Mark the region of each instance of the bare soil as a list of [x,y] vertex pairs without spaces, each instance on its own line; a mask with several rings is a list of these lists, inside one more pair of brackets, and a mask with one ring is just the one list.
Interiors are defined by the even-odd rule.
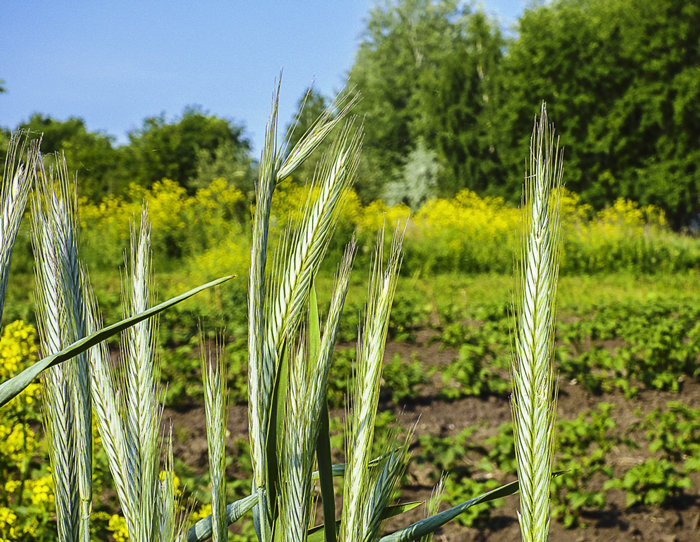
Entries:
[[[571,542],[638,541],[687,542],[700,540],[700,476],[695,472],[691,477],[694,485],[682,498],[667,508],[625,507],[625,497],[623,491],[609,490],[606,508],[585,510],[583,517],[586,527],[567,531],[554,519],[551,525],[550,540]],[[399,407],[382,402],[380,409],[393,408],[402,425],[415,427],[416,438],[424,433],[446,437],[455,435],[469,426],[483,424],[485,429],[473,434],[476,440],[486,440],[497,426],[510,420],[509,397],[503,396],[469,397],[454,401],[445,401],[438,396],[439,382],[435,380],[424,386],[413,401]],[[631,426],[652,410],[671,400],[680,400],[694,408],[700,407],[700,383],[688,378],[679,394],[655,391],[642,391],[633,399],[627,399],[620,393],[593,396],[575,382],[561,381],[557,413],[558,419],[574,419],[581,412],[594,408],[603,400],[617,405],[613,412],[617,436],[627,436]],[[173,420],[174,453],[197,473],[207,469],[207,450],[203,404],[176,411],[167,409],[163,418]],[[452,521],[434,536],[437,542],[457,541],[516,540],[520,538],[517,518],[518,496],[505,498],[505,506],[494,509],[486,526],[479,529],[463,527]],[[409,360],[414,352],[425,366],[445,366],[456,356],[454,351],[440,349],[438,345],[430,342],[431,332],[421,332],[414,343],[391,343],[387,345],[385,359],[390,360],[396,352]],[[433,482],[415,464],[409,467],[409,485],[403,488],[402,501],[424,500],[430,496]],[[229,409],[229,454],[236,454],[235,439],[247,439],[247,406],[233,404]],[[626,447],[614,448],[610,457],[616,476],[620,476],[628,469],[643,460],[646,448],[643,444],[640,450],[631,450]],[[420,507],[387,524],[387,530],[392,530],[423,518],[423,511]],[[342,415],[341,411],[330,415]]]

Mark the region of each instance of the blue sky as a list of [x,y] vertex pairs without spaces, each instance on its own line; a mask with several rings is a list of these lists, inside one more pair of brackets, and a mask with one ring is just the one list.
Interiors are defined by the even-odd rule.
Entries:
[[[127,142],[127,132],[140,127],[144,118],[164,113],[170,121],[181,114],[186,105],[200,105],[204,111],[242,124],[255,152],[259,152],[276,76],[283,70],[280,116],[282,128],[290,121],[299,98],[312,82],[324,95],[332,95],[342,87],[360,41],[366,15],[375,2],[371,0],[286,0],[234,1],[216,0],[180,1],[106,0],[44,1],[24,0],[5,3],[0,21],[0,75],[8,92],[0,95],[0,126],[13,128],[36,111],[63,120],[71,116],[83,117],[90,131],[100,131],[115,137],[118,142]],[[504,28],[513,24],[524,8],[525,0],[483,1],[486,11],[498,18]]]

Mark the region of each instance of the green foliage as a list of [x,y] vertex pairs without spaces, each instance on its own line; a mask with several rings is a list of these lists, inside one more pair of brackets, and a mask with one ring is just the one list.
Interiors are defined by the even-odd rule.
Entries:
[[31,131],[34,137],[42,136],[41,149],[50,165],[56,163],[51,153],[64,153],[67,161],[80,178],[80,193],[95,200],[111,193],[123,191],[129,180],[123,162],[125,154],[123,149],[114,147],[114,138],[99,132],[89,132],[82,118],[71,117],[63,122],[38,113],[31,116],[29,120],[17,128]]
[[366,133],[365,146],[368,151],[363,159],[366,165],[360,172],[358,191],[364,200],[372,199],[382,192],[383,179],[390,179],[417,142],[414,126],[420,115],[417,96],[422,74],[429,65],[445,55],[457,34],[457,27],[450,21],[459,14],[456,2],[450,0],[435,2],[424,0],[410,0],[396,4],[377,5],[370,11],[365,32],[349,76],[349,82],[357,87],[364,97],[358,108],[359,113],[365,117]]
[[645,437],[649,444],[649,451],[654,452],[661,452],[664,458],[670,461],[679,462],[687,459],[700,457],[700,408],[694,409],[679,401],[671,401],[666,404],[666,410],[656,408],[637,426],[645,431]]
[[[127,160],[128,170],[134,180],[147,188],[164,178],[172,179],[192,193],[201,181],[192,183],[198,176],[198,165],[207,170],[211,169],[211,164],[222,160],[222,151],[216,152],[223,145],[228,145],[228,154],[238,155],[237,151],[247,152],[250,144],[243,136],[241,127],[235,125],[230,121],[207,114],[197,107],[187,107],[181,117],[173,122],[168,122],[164,115],[146,118],[141,128],[130,133]],[[247,167],[243,158],[242,169]],[[209,169],[204,165],[208,159]]]
[[451,362],[452,363],[440,372],[444,385],[440,390],[440,396],[451,400],[470,395],[481,396],[489,393],[504,394],[510,387],[508,380],[494,371],[487,356],[489,346],[485,343],[473,344],[465,343],[459,349],[459,356]]
[[435,153],[427,148],[423,139],[419,139],[415,148],[409,154],[404,164],[397,175],[398,178],[385,184],[382,191],[382,199],[389,204],[403,203],[415,210],[428,199],[437,195],[438,177],[440,168]]
[[697,322],[700,315],[700,306],[695,302],[661,302],[613,304],[601,307],[586,318],[558,326],[563,344],[558,351],[562,373],[571,379],[575,379],[593,393],[601,394],[618,388],[628,396],[636,395],[640,387],[679,392],[684,378],[697,376],[698,354],[700,350],[700,339]]
[[[175,344],[167,348],[161,348],[158,355],[162,358],[161,382],[165,390],[165,405],[171,408],[181,408],[200,403],[203,392],[202,384],[200,379],[190,378],[183,378],[182,375],[194,375],[200,372],[197,343],[197,337],[193,336],[184,344]],[[226,345],[224,354],[227,364],[227,379],[228,397],[231,404],[244,404],[247,399],[247,364],[246,343],[243,338],[239,337]],[[172,319],[169,323],[176,324]]]
[[689,477],[677,469],[675,465],[664,459],[659,460],[651,458],[627,471],[621,480],[616,479],[606,482],[605,489],[616,488],[626,490],[626,503],[628,507],[640,505],[655,506],[665,506],[670,504],[672,500],[682,496],[684,491],[692,487],[692,483]]
[[505,376],[509,364],[510,334],[510,326],[509,315],[502,305],[480,306],[472,317],[479,319],[468,324],[454,322],[444,326],[441,339],[444,346],[458,349],[458,358],[454,359],[448,366],[440,371],[444,386],[439,391],[441,396],[448,399],[457,399],[464,396],[493,394],[502,395],[510,389],[510,384]]
[[[448,502],[455,503],[463,502],[468,499],[473,495],[480,495],[499,486],[498,482],[492,479],[485,479],[477,480],[471,477],[460,478],[458,481],[451,477],[447,477],[444,487],[444,497]],[[502,501],[490,501],[478,507],[470,508],[467,512],[462,514],[457,517],[456,521],[462,525],[470,527],[482,527],[486,526],[492,510],[502,505]]]
[[480,11],[471,14],[465,9],[461,17],[452,21],[454,37],[450,42],[442,42],[445,47],[438,58],[430,58],[420,76],[418,95],[419,110],[416,131],[435,152],[442,171],[440,178],[440,194],[452,196],[466,187],[483,194],[495,193],[494,181],[502,176],[500,161],[496,145],[498,133],[495,118],[499,101],[499,68],[505,43],[496,24]]
[[463,461],[471,451],[483,452],[483,448],[472,443],[474,434],[478,429],[477,425],[465,429],[456,435],[448,437],[441,437],[430,434],[424,434],[417,437],[421,452],[416,455],[416,463],[431,467],[430,474],[434,481],[438,480],[442,473],[450,473],[451,477],[459,479],[470,474],[472,469]]
[[[448,437],[440,437],[428,434],[420,435],[418,439],[419,450],[415,458],[416,463],[430,468],[430,476],[436,481],[443,474],[447,474],[444,486],[444,500],[449,503],[456,504],[468,499],[470,494],[480,494],[499,485],[496,480],[486,474],[482,464],[475,466],[469,456],[478,455],[484,455],[488,453],[485,448],[475,442],[473,435],[478,429],[477,425],[465,429],[456,435]],[[480,507],[472,509],[458,518],[459,523],[466,526],[483,526],[490,516],[490,511],[498,506],[502,506],[502,502],[494,501]],[[512,444],[512,432],[509,438]]]
[[[492,119],[497,99],[497,69],[503,41],[494,23],[481,12],[473,12],[454,1],[405,0],[377,6],[370,12],[365,33],[350,74],[350,82],[356,85],[364,97],[360,107],[367,120],[367,144],[366,168],[360,172],[359,193],[364,200],[381,194],[391,201],[406,201],[413,207],[433,192],[452,195],[462,188],[482,189],[487,186],[498,160],[495,154],[495,126]],[[393,179],[382,188],[382,179]]]
[[252,195],[253,169],[249,143],[243,134],[243,128],[231,122],[206,113],[195,107],[185,108],[182,116],[169,123],[163,115],[146,118],[141,129],[130,132],[128,145],[115,147],[113,137],[99,132],[89,132],[83,119],[74,116],[62,122],[46,115],[35,114],[27,121],[19,125],[18,129],[28,130],[37,136],[42,135],[42,150],[48,163],[54,163],[51,153],[64,153],[67,161],[77,173],[80,180],[80,194],[94,201],[116,194],[127,195],[131,183],[147,188],[164,179],[172,179],[192,193],[198,188],[207,187],[214,179],[222,177],[248,195]]
[[582,195],[583,200],[599,209],[620,196],[663,208],[674,226],[688,225],[697,213],[699,192],[697,164],[699,151],[692,142],[697,140],[699,123],[697,54],[700,10],[697,4],[673,0],[646,0],[637,3],[634,10],[623,0],[561,0],[526,10],[519,22],[518,38],[509,44],[503,63],[503,102],[498,115],[499,132],[502,136],[499,149],[504,157],[509,175],[501,187],[512,198],[517,192],[521,160],[527,141],[519,127],[532,118],[537,100],[546,99],[553,118],[558,120],[562,143],[567,149],[567,186]]
[[590,487],[592,482],[596,477],[612,478],[614,472],[606,460],[611,450],[622,442],[612,437],[611,433],[616,425],[610,414],[616,406],[606,403],[599,403],[596,409],[579,414],[575,420],[563,420],[558,423],[557,434],[555,470],[567,471],[561,476],[553,478],[551,486],[552,496],[552,515],[560,519],[564,527],[569,528],[582,526],[581,513],[585,508],[602,508],[606,501],[604,491]]
[[393,403],[399,406],[412,399],[415,399],[418,394],[420,387],[426,383],[426,377],[425,368],[422,363],[418,360],[414,354],[411,362],[406,362],[399,354],[395,354],[389,363],[385,364],[382,371],[382,385],[385,393],[389,395]]
[[674,0],[643,0],[632,11],[624,0],[560,0],[527,8],[518,22],[517,37],[504,41],[496,24],[481,13],[453,1],[393,0],[371,10],[349,79],[363,93],[362,112],[366,117],[368,150],[360,177],[360,195],[364,200],[381,195],[403,198],[394,181],[407,178],[401,171],[422,141],[428,153],[434,153],[440,168],[438,179],[440,195],[452,196],[465,187],[483,194],[500,195],[515,203],[520,192],[528,135],[521,130],[537,112],[536,104],[545,99],[556,122],[567,154],[566,185],[599,210],[621,197],[663,208],[674,228],[691,225],[696,218],[700,194],[697,141],[700,122],[697,57],[700,10],[696,4]]
[[252,201],[254,189],[254,172],[251,158],[247,146],[231,140],[223,142],[213,149],[198,148],[196,163],[197,169],[196,174],[189,183],[191,189],[207,188],[217,179],[225,179],[229,184],[242,192],[246,197],[246,201]]

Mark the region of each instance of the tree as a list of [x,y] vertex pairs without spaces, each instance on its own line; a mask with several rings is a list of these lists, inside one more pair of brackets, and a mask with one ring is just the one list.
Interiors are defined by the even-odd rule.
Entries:
[[198,166],[206,154],[212,160],[216,160],[216,150],[224,144],[232,145],[234,149],[247,153],[250,149],[250,145],[243,135],[243,128],[234,124],[230,121],[211,115],[206,115],[199,107],[187,107],[181,118],[169,124],[164,115],[146,118],[141,129],[129,133],[128,158],[129,168],[135,180],[146,186],[164,178],[175,180],[191,192],[196,188],[192,183],[197,178]]
[[458,39],[451,47],[451,54],[431,64],[420,75],[418,97],[420,116],[417,122],[417,130],[426,141],[428,146],[435,150],[444,170],[440,180],[440,192],[449,197],[465,187],[480,192],[492,192],[501,180],[500,161],[497,152],[494,119],[500,101],[498,71],[504,42],[497,27],[481,12],[464,14],[456,23],[458,30]]
[[240,190],[252,201],[254,191],[255,173],[253,162],[247,149],[230,141],[225,141],[216,148],[213,154],[206,149],[199,149],[197,153],[197,173],[190,183],[191,188],[196,189],[208,187],[215,178],[223,178]]
[[700,178],[697,142],[700,135],[700,50],[700,4],[678,0],[639,0],[633,8],[624,0],[561,0],[526,11],[519,22],[519,36],[509,47],[504,63],[504,104],[499,114],[499,149],[508,169],[507,193],[514,194],[521,181],[523,168],[520,159],[528,142],[517,128],[529,123],[541,99],[546,100],[552,118],[556,121],[567,156],[566,186],[580,193],[585,202],[601,207],[622,196],[647,204],[655,204],[665,209],[672,224],[677,227],[687,224],[696,216],[700,207]]
[[83,118],[71,117],[64,121],[56,120],[49,116],[36,113],[29,120],[19,125],[18,129],[27,130],[42,138],[41,148],[47,160],[51,160],[51,153],[65,153],[67,162],[77,173],[80,193],[97,200],[109,192],[119,191],[126,182],[126,175],[122,166],[121,153],[113,148],[113,138],[100,132],[91,132],[87,130]]
[[387,204],[392,205],[399,203],[405,203],[415,210],[426,200],[437,195],[438,176],[440,171],[440,167],[437,160],[436,153],[427,149],[422,139],[419,139],[415,149],[409,155],[396,180],[385,183],[382,194],[382,198]]
[[357,110],[365,119],[365,150],[358,180],[358,189],[364,200],[380,195],[383,184],[399,169],[416,144],[420,134],[416,132],[417,122],[421,115],[418,93],[422,73],[431,65],[449,56],[452,45],[459,36],[457,22],[461,13],[455,0],[401,0],[376,6],[370,11],[365,32],[349,76],[349,82],[357,87],[363,96]]

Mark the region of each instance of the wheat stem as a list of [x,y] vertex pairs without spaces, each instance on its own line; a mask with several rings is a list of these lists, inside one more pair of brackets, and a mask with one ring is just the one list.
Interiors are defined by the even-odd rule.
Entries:
[[[126,387],[125,397],[127,456],[130,485],[136,489],[136,520],[138,524],[136,542],[150,542],[154,535],[156,502],[159,484],[158,477],[158,435],[161,409],[157,397],[157,378],[154,348],[153,319],[147,319],[127,329],[124,334],[125,381]],[[139,229],[132,232],[131,256],[129,264],[130,275],[124,289],[127,297],[127,314],[133,315],[146,310],[150,304],[149,282],[151,277],[150,264],[150,230],[147,211],[143,209]]]

